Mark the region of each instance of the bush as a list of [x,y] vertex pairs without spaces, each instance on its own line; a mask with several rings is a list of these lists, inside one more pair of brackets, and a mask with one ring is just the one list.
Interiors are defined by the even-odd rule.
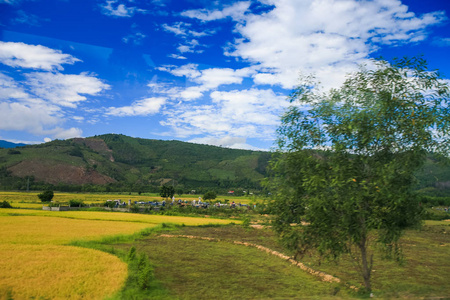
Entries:
[[0,203],[0,208],[13,208],[10,204],[9,202],[5,201],[4,201]]
[[443,208],[435,208],[431,209],[429,208],[424,210],[424,214],[422,215],[422,219],[427,220],[436,220],[438,221],[443,220],[450,219],[450,213],[446,212]]
[[131,206],[130,211],[134,213],[139,213],[140,211],[140,207],[137,205],[135,204]]
[[114,208],[116,204],[116,202],[112,201],[105,201],[104,205],[105,207]]
[[133,246],[132,246],[129,251],[127,256],[127,260],[129,261],[133,261],[136,257],[136,248]]
[[203,195],[203,199],[206,200],[212,200],[216,198],[217,197],[217,193],[213,191],[209,191],[207,192]]
[[21,154],[22,153],[18,150],[14,149],[9,149],[7,153],[11,155]]
[[153,278],[153,269],[150,263],[148,256],[145,254],[141,254],[138,261],[138,284],[139,288],[143,290],[148,289]]
[[53,191],[51,190],[47,190],[37,195],[39,199],[43,202],[49,202],[53,199],[54,195]]
[[72,207],[82,207],[86,206],[82,200],[73,199],[69,201],[69,206]]

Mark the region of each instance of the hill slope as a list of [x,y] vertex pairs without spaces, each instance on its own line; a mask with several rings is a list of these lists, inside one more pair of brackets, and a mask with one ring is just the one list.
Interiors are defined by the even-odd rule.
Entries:
[[2,140],[0,140],[0,148],[13,148],[23,146],[27,145],[26,144],[20,143],[15,143]]
[[38,188],[46,183],[54,185],[58,190],[85,190],[106,191],[110,190],[137,191],[158,191],[160,184],[170,184],[185,191],[216,188],[222,191],[229,189],[260,189],[260,181],[265,175],[265,171],[271,153],[265,152],[239,150],[175,141],[167,141],[133,138],[123,135],[108,134],[83,139],[79,138],[62,141],[58,140],[43,144],[20,147],[12,153],[5,149],[0,149],[0,175],[3,179],[0,183],[0,189],[22,189],[29,177],[33,188]]
[[[24,146],[11,149],[0,149],[0,189],[24,190],[28,186],[32,189],[52,188],[62,191],[72,191],[101,192],[110,191],[157,192],[162,184],[169,184],[186,192],[196,190],[199,194],[212,189],[225,194],[228,190],[234,190],[238,193],[244,190],[257,191],[261,190],[260,182],[266,175],[266,168],[272,154],[268,152],[240,150],[176,141],[167,141],[136,138],[115,134],[107,134],[88,138],[77,138],[63,141],[57,140],[45,144]],[[418,182],[417,188],[426,195],[433,196],[450,197],[450,168],[437,157],[430,156],[423,169],[417,174]]]

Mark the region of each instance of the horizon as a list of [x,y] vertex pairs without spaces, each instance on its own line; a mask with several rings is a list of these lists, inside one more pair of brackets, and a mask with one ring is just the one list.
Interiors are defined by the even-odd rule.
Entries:
[[226,148],[269,151],[274,144],[280,116],[289,104],[287,97],[298,82],[300,75],[315,74],[326,89],[339,86],[349,72],[355,71],[358,66],[381,56],[390,63],[394,57],[423,55],[430,69],[439,69],[447,81],[450,77],[450,62],[448,55],[450,44],[450,2],[437,0],[347,1],[323,0],[259,0],[245,1],[101,0],[95,1],[55,0],[0,0],[0,139],[16,143],[35,144],[53,140],[100,135],[111,133],[146,139],[171,140],[219,146]]

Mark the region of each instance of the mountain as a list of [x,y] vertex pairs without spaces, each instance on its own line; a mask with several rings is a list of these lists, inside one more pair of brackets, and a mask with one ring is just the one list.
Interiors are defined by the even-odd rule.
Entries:
[[175,141],[167,141],[136,138],[115,134],[108,134],[86,138],[77,138],[66,140],[57,140],[43,144],[23,146],[14,150],[0,149],[0,189],[23,189],[30,179],[32,189],[39,189],[49,185],[58,190],[67,191],[158,191],[161,184],[169,184],[184,191],[216,189],[220,192],[227,192],[230,188],[237,191],[261,189],[260,181],[265,177],[266,167],[271,156],[269,152],[230,149],[226,148]]
[[27,145],[22,143],[17,143],[9,142],[4,140],[0,140],[0,148],[13,148],[23,146]]
[[[198,194],[210,190],[215,190],[221,194],[233,189],[237,195],[245,191],[258,192],[262,190],[261,181],[266,175],[266,170],[271,156],[271,152],[240,150],[176,141],[167,141],[137,138],[116,134],[107,134],[86,138],[77,138],[66,140],[57,140],[42,144],[24,146],[0,150],[0,190],[23,190],[28,188],[38,190],[49,188],[62,191],[106,192],[110,191],[133,192],[158,192],[161,185],[166,184],[174,186],[176,190],[181,190],[185,193],[195,189]],[[430,154],[422,170],[416,174],[418,181],[416,188],[428,196],[450,197],[450,169],[443,159]]]

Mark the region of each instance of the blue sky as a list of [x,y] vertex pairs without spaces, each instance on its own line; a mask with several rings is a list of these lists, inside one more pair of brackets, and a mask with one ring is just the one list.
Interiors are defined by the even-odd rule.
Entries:
[[431,69],[440,69],[446,78],[450,78],[450,1],[444,0],[263,0],[255,1],[161,0],[0,0],[0,138],[8,141],[33,143],[59,139],[115,133],[144,138],[178,140],[247,149],[268,149],[273,146],[280,115],[288,105],[286,97],[298,81],[299,74],[315,74],[325,88],[340,86],[347,74],[372,58],[383,57],[389,61],[394,57],[424,55]]

